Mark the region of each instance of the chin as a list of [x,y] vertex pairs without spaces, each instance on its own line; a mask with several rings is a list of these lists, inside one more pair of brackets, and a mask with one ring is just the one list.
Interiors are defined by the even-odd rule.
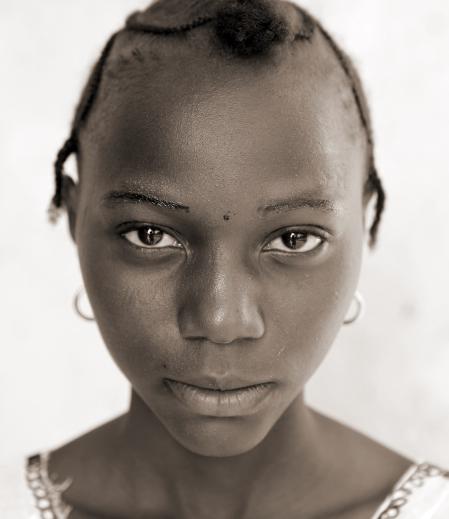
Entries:
[[182,420],[163,420],[163,424],[170,435],[183,447],[196,455],[221,458],[241,455],[253,449],[262,442],[272,428],[273,423],[256,415],[252,416],[225,418],[197,416]]

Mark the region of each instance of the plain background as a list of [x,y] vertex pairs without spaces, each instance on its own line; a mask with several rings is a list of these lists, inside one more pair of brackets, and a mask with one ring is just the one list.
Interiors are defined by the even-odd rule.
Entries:
[[[449,272],[449,157],[448,150],[449,100],[449,7],[446,0],[305,0],[302,4],[318,16],[355,59],[363,77],[374,114],[378,166],[390,198],[376,253],[367,252],[360,287],[368,304],[364,320],[343,329],[328,358],[310,383],[306,396],[311,404],[411,457],[449,465]],[[53,189],[52,165],[56,151],[66,137],[75,104],[88,71],[110,33],[121,26],[127,14],[146,5],[143,0],[0,1],[0,54],[1,58],[0,103],[0,344],[0,458],[53,448],[125,410],[128,400],[128,385],[110,359],[94,325],[81,321],[72,310],[72,296],[81,284],[75,249],[68,236],[65,218],[55,228],[46,222],[46,208]]]

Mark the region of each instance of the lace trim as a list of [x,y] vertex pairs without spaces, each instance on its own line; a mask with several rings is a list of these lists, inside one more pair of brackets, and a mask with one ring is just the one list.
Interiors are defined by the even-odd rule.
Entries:
[[381,505],[380,510],[375,514],[374,519],[390,519],[399,517],[402,509],[408,502],[414,491],[418,488],[423,486],[426,479],[434,477],[445,477],[449,478],[449,472],[428,463],[421,463],[413,466],[408,470],[404,476],[395,487],[392,493],[386,499],[385,503]]
[[48,472],[48,467],[50,454],[48,452],[29,457],[26,468],[26,478],[28,486],[33,494],[36,507],[39,510],[41,519],[67,519],[72,510],[72,508],[63,502],[61,495],[72,483],[72,479],[66,479],[65,481],[58,483],[52,481]]

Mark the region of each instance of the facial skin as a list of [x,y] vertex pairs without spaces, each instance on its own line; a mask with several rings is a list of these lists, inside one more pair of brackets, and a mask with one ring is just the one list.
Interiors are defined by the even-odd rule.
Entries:
[[[102,336],[113,358],[132,385],[135,396],[145,404],[148,412],[162,423],[169,435],[188,451],[205,456],[228,457],[244,453],[261,443],[282,415],[294,413],[307,381],[325,357],[344,319],[358,282],[364,235],[364,186],[367,164],[365,139],[345,76],[323,41],[319,40],[313,46],[297,48],[271,61],[214,61],[203,52],[175,54],[156,73],[141,64],[137,77],[120,89],[112,87],[107,97],[102,93],[82,140],[80,160],[81,184],[66,186],[71,227],[78,249],[83,278]],[[237,417],[205,416],[193,412],[180,403],[163,382],[167,378],[188,382],[196,377],[218,378],[236,376],[244,385],[272,382],[270,394],[254,411]],[[139,247],[138,229],[150,225],[164,232],[163,241],[151,248]],[[307,252],[287,248],[280,238],[293,231],[301,233]],[[137,194],[175,202],[183,207],[177,209],[138,200]],[[135,194],[124,201],[123,193]]]

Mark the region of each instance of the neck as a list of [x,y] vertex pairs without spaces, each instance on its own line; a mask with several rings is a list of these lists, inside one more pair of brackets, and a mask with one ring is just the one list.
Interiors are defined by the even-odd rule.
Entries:
[[[150,409],[146,406],[137,394],[133,391],[129,412],[125,415],[121,424],[121,443],[124,447],[123,453],[127,462],[133,462],[137,495],[146,495],[148,488],[147,483],[151,480],[153,487],[155,478],[168,486],[171,500],[177,502],[182,510],[196,509],[196,517],[201,517],[202,498],[206,512],[214,506],[223,511],[223,517],[248,515],[261,516],[253,513],[256,507],[266,512],[267,506],[273,507],[289,485],[295,487],[294,495],[306,494],[323,468],[320,456],[317,421],[314,414],[304,403],[303,395],[298,396],[260,444],[250,451],[241,455],[221,458],[203,456],[190,452],[173,439]],[[230,502],[235,509],[229,510]]]

